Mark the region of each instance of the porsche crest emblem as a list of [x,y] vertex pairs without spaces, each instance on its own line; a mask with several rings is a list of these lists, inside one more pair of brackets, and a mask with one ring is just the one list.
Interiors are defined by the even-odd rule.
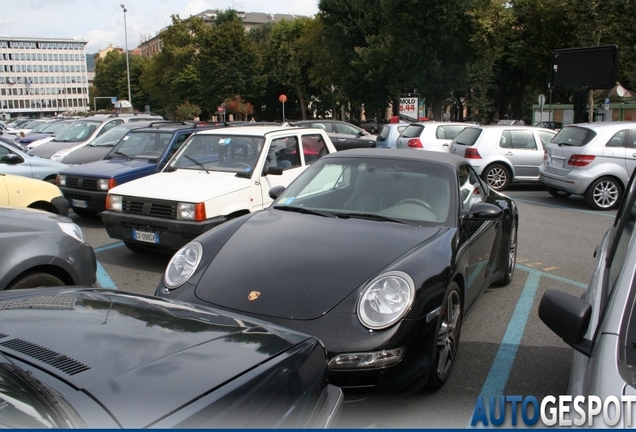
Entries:
[[251,291],[248,296],[248,300],[250,301],[254,301],[255,300],[259,297],[261,293],[257,291]]

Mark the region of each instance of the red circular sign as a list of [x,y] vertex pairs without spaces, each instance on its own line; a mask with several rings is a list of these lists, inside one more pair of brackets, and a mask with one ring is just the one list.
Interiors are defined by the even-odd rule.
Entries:
[[282,94],[279,96],[279,100],[281,103],[285,103],[287,100],[287,99],[286,95]]

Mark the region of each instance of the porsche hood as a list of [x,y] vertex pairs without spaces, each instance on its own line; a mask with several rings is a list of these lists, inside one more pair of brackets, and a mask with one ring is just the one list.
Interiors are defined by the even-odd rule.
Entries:
[[[286,319],[311,320],[326,313],[373,276],[381,272],[394,261],[411,249],[434,236],[440,229],[368,220],[323,217],[275,210],[254,213],[225,243],[213,259],[197,284],[195,295],[205,302],[253,315]],[[206,235],[215,236],[214,230],[200,237],[205,252]],[[382,223],[382,229],[375,229]]]

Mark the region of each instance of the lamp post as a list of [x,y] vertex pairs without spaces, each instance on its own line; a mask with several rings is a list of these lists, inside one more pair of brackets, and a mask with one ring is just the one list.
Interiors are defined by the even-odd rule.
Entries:
[[124,15],[125,38],[126,59],[127,79],[128,97],[128,101],[131,105],[132,107],[131,92],[130,80],[129,59],[129,54],[127,40],[127,35],[126,14],[127,10],[124,5],[125,4],[120,5],[123,11]]

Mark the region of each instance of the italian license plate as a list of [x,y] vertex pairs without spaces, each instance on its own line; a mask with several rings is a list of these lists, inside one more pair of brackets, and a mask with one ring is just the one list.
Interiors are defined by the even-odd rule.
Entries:
[[88,207],[87,202],[88,201],[82,200],[72,199],[72,205],[73,207],[82,208],[86,208]]
[[157,244],[159,243],[159,237],[157,233],[144,231],[132,230],[134,240],[145,242]]
[[563,168],[564,166],[564,160],[562,159],[550,158],[548,161],[548,166],[556,168]]

